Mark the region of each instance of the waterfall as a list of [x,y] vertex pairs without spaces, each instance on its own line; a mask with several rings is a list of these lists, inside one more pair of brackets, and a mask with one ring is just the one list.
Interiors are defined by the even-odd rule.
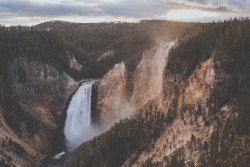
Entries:
[[98,134],[97,130],[92,126],[91,121],[91,104],[92,86],[94,82],[95,81],[90,81],[92,82],[86,82],[81,85],[72,98],[72,99],[67,110],[67,115],[65,123],[64,132],[66,140],[67,147],[70,151],[74,149],[82,143],[91,139],[96,135]]

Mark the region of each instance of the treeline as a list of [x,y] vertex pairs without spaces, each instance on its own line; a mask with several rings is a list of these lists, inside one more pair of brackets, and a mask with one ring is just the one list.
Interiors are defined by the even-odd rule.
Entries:
[[217,83],[207,104],[208,108],[212,103],[216,104],[212,107],[212,114],[216,114],[223,105],[230,104],[235,104],[235,99],[238,103],[239,109],[239,120],[237,127],[239,135],[243,135],[250,132],[248,123],[250,119],[249,109],[250,99],[250,47],[250,22],[249,18],[242,18],[238,19],[234,18],[223,22],[215,23],[211,23],[203,27],[200,31],[181,41],[177,48],[171,49],[169,57],[169,62],[167,68],[173,73],[182,73],[187,79],[197,67],[210,58],[212,58],[214,64],[214,68],[223,76],[223,80]]
[[[128,158],[133,154],[137,155],[144,150],[149,150],[152,146],[152,141],[157,139],[168,122],[166,117],[163,112],[159,111],[155,112],[156,111],[151,109],[147,110],[143,116],[139,115],[133,119],[127,119],[123,120],[118,123],[108,131],[100,136],[95,138],[89,142],[89,147],[81,149],[81,152],[77,153],[78,154],[65,165],[68,167],[97,167],[101,166],[114,167],[121,166],[125,161]],[[134,157],[134,161],[138,158]]]
[[31,60],[39,61],[42,63],[48,64],[54,67],[58,70],[67,73],[76,78],[81,76],[77,76],[69,67],[68,61],[65,56],[67,51],[71,52],[71,54],[76,55],[80,53],[76,50],[60,36],[57,33],[53,32],[44,31],[40,31],[34,28],[27,29],[20,26],[16,27],[5,28],[4,26],[0,26],[0,54],[1,52],[0,61],[0,72],[5,74],[8,64],[8,62],[19,56],[24,56]]
[[[161,21],[153,20],[151,21],[142,21],[139,23],[103,23],[89,24],[62,22],[59,21],[55,22],[50,22],[42,23],[36,27],[42,30],[46,30],[49,28],[61,35],[64,39],[72,44],[76,48],[80,51],[81,54],[82,55],[76,58],[81,62],[84,57],[88,57],[90,61],[90,67],[88,73],[92,76],[101,76],[105,74],[109,69],[113,68],[114,64],[124,61],[126,65],[127,70],[132,73],[139,62],[144,51],[153,47],[160,43],[162,41],[167,41],[175,39],[179,35],[190,30],[195,27],[197,29],[202,26],[202,24],[188,23],[177,22],[171,21]],[[109,50],[115,50],[114,56],[107,57],[100,62],[96,62],[97,58]]]
[[[250,106],[250,39],[250,22],[249,18],[244,18],[236,19],[236,18],[217,23],[211,23],[204,27],[199,31],[181,40],[178,46],[170,51],[169,62],[167,69],[174,73],[182,74],[187,79],[194,71],[198,67],[204,62],[209,59],[212,58],[214,65],[213,65],[219,76],[215,76],[217,81],[210,97],[207,102],[207,106],[209,109],[209,116],[215,116],[220,111],[223,106],[228,105],[234,106],[234,112],[238,112],[238,116],[236,119],[226,123],[224,128],[220,127],[223,123],[214,117],[218,124],[218,129],[213,133],[209,147],[210,153],[207,166],[236,166],[242,163],[243,160],[250,156],[248,151],[247,156],[238,157],[237,162],[230,160],[233,156],[229,149],[224,145],[223,140],[233,144],[235,139],[234,136],[246,136],[244,140],[247,140],[250,133],[250,128],[249,124],[250,120],[250,116],[249,112]],[[221,138],[217,137],[222,134]]]
[[171,70],[172,73],[180,73],[184,72],[187,77],[192,74],[196,67],[214,55],[213,57],[216,64],[220,61],[223,69],[224,70],[229,73],[238,73],[236,72],[244,73],[248,70],[250,70],[246,68],[249,67],[249,63],[250,37],[250,22],[249,18],[245,18],[237,19],[233,19],[227,20],[223,22],[214,23],[210,23],[189,36],[181,40],[178,46],[170,51],[169,63],[167,68]]
[[[0,48],[1,72],[5,71],[8,62],[18,56],[25,56],[32,60],[36,60],[51,65],[59,70],[67,73],[75,79],[103,77],[102,76],[118,62],[125,61],[127,70],[132,73],[139,62],[144,51],[153,47],[163,41],[173,40],[180,34],[186,32],[195,27],[199,29],[202,24],[186,23],[167,21],[143,21],[139,23],[119,23],[121,24],[111,23],[85,24],[64,22],[58,21],[56,22],[48,22],[32,27],[8,27],[0,26]],[[66,51],[71,55],[73,55],[76,59],[84,67],[80,72],[70,68]],[[109,50],[114,50],[114,56],[112,56],[105,58],[99,62],[96,59]]]

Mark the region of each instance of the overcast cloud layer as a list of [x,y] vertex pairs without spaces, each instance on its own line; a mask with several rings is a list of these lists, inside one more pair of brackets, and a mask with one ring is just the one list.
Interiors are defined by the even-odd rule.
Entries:
[[[0,24],[13,25],[29,25],[38,23],[49,20],[64,20],[78,22],[95,22],[117,20],[132,21],[142,19],[167,19],[165,16],[172,11],[184,9],[198,9],[202,11],[213,12],[217,14],[217,16],[213,18],[206,18],[216,20],[230,18],[228,17],[250,16],[250,0],[0,0]],[[197,19],[196,21],[205,21]]]

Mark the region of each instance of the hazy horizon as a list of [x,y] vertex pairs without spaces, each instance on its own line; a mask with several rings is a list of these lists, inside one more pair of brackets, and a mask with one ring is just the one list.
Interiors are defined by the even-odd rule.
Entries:
[[154,20],[152,19],[163,20],[190,21],[195,22],[207,22],[223,20],[236,17],[250,17],[250,1],[244,0],[223,0],[219,1],[213,0],[180,0],[176,1],[170,0],[140,0],[136,1],[128,0],[56,0],[52,1],[46,0],[41,1],[35,0],[0,0],[0,24],[8,26],[25,25],[29,26],[52,20],[57,20],[81,23],[93,23],[117,21],[134,22],[141,20]]

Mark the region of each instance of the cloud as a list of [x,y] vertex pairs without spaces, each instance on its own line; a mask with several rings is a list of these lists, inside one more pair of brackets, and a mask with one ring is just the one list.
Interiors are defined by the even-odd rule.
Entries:
[[126,17],[140,19],[151,19],[160,18],[165,15],[170,11],[181,9],[196,9],[213,12],[230,14],[237,13],[237,14],[242,13],[246,14],[248,17],[250,14],[250,1],[248,0],[179,0],[178,1],[174,0],[42,0],[44,1],[36,0],[0,0],[0,24],[4,24],[7,18],[12,18],[14,21],[18,18],[23,18],[27,17],[26,21],[27,20],[34,20],[31,18],[48,18],[73,17],[118,17]]
[[189,5],[199,5],[203,7],[205,6],[209,7],[216,8],[224,7],[232,10],[236,10],[236,8],[239,12],[242,11],[247,11],[250,7],[250,2],[247,0],[182,0],[178,1]]
[[29,16],[51,17],[55,16],[74,15],[90,16],[98,15],[100,14],[100,10],[95,8],[92,6],[91,7],[87,5],[80,5],[58,4],[52,4],[48,3],[48,4],[37,3],[26,1],[13,0],[11,1],[6,1],[0,2],[0,9],[2,12],[6,12],[11,13],[16,15]]

